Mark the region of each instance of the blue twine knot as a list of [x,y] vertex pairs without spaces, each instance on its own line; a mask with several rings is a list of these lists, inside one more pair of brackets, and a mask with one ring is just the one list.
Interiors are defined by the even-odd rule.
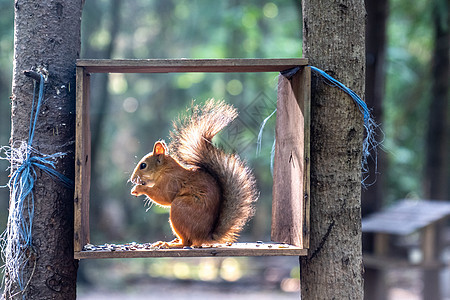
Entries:
[[[7,228],[0,237],[0,245],[5,263],[5,276],[7,273],[11,280],[17,283],[21,293],[26,289],[28,283],[24,284],[23,273],[24,267],[33,252],[32,237],[32,227],[34,215],[34,196],[32,192],[37,176],[36,169],[40,169],[51,177],[58,180],[67,188],[73,188],[73,181],[62,174],[55,170],[56,159],[66,155],[61,152],[49,155],[44,155],[32,147],[35,130],[40,108],[43,102],[44,88],[44,76],[40,74],[39,94],[37,103],[35,102],[36,94],[36,81],[34,85],[32,107],[31,111],[29,133],[27,142],[21,142],[20,147],[2,147],[0,150],[5,151],[6,157],[0,157],[0,159],[5,159],[9,160],[12,166],[18,166],[12,173],[7,185],[11,193],[10,207]],[[10,284],[4,287],[6,291],[11,288]]]

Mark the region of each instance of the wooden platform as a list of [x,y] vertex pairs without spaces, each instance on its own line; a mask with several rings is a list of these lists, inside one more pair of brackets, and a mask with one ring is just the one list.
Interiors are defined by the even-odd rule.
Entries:
[[86,245],[83,250],[74,253],[74,259],[92,259],[115,258],[139,258],[162,257],[206,257],[239,256],[303,256],[307,255],[307,249],[302,248],[286,244],[274,243],[261,243],[234,243],[230,245],[221,244],[209,247],[182,249],[159,249],[151,248],[150,245],[132,243],[119,245],[113,244],[107,244],[99,246],[93,245]]

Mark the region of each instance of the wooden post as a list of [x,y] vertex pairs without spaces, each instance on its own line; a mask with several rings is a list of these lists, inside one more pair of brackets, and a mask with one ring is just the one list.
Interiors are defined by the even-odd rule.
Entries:
[[309,125],[310,67],[304,67],[289,78],[282,74],[279,75],[276,130],[276,139],[274,163],[274,178],[272,212],[272,231],[271,235],[273,241],[291,244],[308,249],[309,241],[309,178],[307,170],[309,166]]
[[374,242],[374,252],[376,257],[387,256],[389,251],[389,235],[385,233],[375,233]]
[[440,288],[440,272],[438,257],[439,259],[440,250],[439,252],[440,247],[438,238],[439,222],[426,226],[423,230],[421,244],[421,248],[423,255],[423,270],[422,274],[424,282],[423,296],[425,298],[423,299],[438,300],[442,299]]
[[83,67],[77,67],[76,75],[77,79],[76,124],[76,145],[75,168],[75,181],[74,204],[74,224],[75,228],[74,235],[74,251],[78,252],[82,250],[83,246],[89,243],[90,238],[89,225],[89,202],[90,180],[91,159],[90,154],[90,145],[91,147],[90,134],[89,107],[90,80],[89,75]]

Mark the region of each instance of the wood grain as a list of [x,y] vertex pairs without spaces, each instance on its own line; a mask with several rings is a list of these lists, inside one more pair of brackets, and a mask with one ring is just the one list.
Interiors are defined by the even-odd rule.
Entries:
[[83,67],[77,67],[76,75],[77,79],[76,114],[76,121],[75,172],[74,210],[74,252],[81,251],[82,247],[89,242],[90,238],[89,223],[89,202],[90,180],[90,171],[91,167],[90,154],[90,147],[91,143],[90,138],[89,98],[90,83],[89,76]]
[[[274,178],[272,212],[272,232],[271,236],[273,241],[291,244],[304,248],[308,247],[309,225],[309,217],[305,217],[309,211],[309,205],[305,206],[305,200],[309,200],[309,177],[306,172],[309,161],[305,155],[309,153],[309,117],[304,118],[309,112],[310,68],[299,68],[301,69],[290,78],[280,75],[278,85],[278,94],[274,167]],[[305,129],[308,130],[305,136]]]
[[188,72],[218,72],[222,73],[227,72],[278,72],[300,66],[304,66],[308,64],[308,60],[304,58],[298,58],[294,59],[129,59],[125,60],[97,59],[85,59],[77,60],[77,67],[84,67],[88,73],[165,73]]
[[303,220],[303,232],[302,247],[309,250],[310,232],[310,141],[311,105],[310,101],[311,97],[311,67],[305,67],[300,70],[300,85],[298,91],[303,99],[304,107],[304,153],[305,159],[303,185],[303,205],[304,203],[303,212],[304,215]]
[[218,247],[211,247],[187,249],[153,249],[123,250],[110,251],[106,250],[96,251],[79,251],[75,252],[75,259],[89,259],[112,258],[133,258],[156,257],[207,257],[240,256],[302,256],[307,255],[307,250],[295,246],[289,245],[269,243],[235,243],[230,246],[222,245]]

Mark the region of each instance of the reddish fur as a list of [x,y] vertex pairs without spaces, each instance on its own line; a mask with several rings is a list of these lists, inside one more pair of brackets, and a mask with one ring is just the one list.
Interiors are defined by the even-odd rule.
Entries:
[[[160,155],[164,155],[164,162],[161,167],[155,170],[154,174],[156,179],[152,187],[140,184],[135,186],[132,191],[133,196],[146,195],[155,202],[163,206],[170,206],[170,221],[171,227],[175,235],[179,238],[180,242],[176,245],[170,246],[188,246],[192,245],[199,246],[212,241],[212,229],[217,221],[220,204],[220,190],[215,179],[210,175],[202,170],[185,168],[179,164],[176,160],[169,156],[157,146],[160,142],[156,142],[155,147]],[[139,169],[139,164],[136,168],[132,178],[135,180],[143,176],[144,170]],[[151,161],[155,159],[153,153],[146,157],[140,162]]]
[[[235,109],[220,101],[211,100],[203,107],[194,106],[192,116],[179,123],[171,134],[173,140],[170,146],[175,153],[169,157],[165,142],[156,142],[153,152],[144,157],[136,167],[131,178],[132,182],[136,184],[132,191],[133,196],[146,195],[155,202],[164,206],[170,206],[170,225],[177,238],[171,242],[159,242],[155,245],[166,247],[197,246],[205,244],[231,242],[235,241],[244,224],[253,215],[253,208],[252,204],[257,198],[257,194],[254,188],[254,178],[250,171],[236,155],[227,154],[212,145],[211,138],[237,116]],[[141,168],[141,163],[145,163],[145,168]]]

